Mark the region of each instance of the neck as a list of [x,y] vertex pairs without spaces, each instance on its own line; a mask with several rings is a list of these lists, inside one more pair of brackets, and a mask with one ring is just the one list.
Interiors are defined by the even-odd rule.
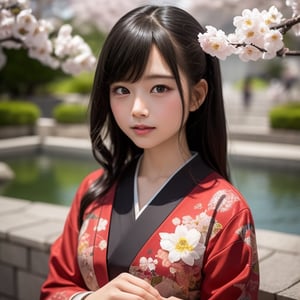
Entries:
[[177,150],[171,151],[173,152],[167,151],[163,151],[162,149],[156,150],[150,149],[152,150],[145,150],[142,159],[139,174],[139,176],[144,177],[155,180],[161,178],[167,178],[170,176],[190,158],[191,154],[189,150],[181,151]]

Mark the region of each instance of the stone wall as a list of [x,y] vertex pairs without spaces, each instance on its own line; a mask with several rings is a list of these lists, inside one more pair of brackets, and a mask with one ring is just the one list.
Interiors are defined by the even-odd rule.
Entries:
[[27,300],[32,299],[38,299],[40,287],[47,273],[47,266],[48,252],[35,249],[32,247],[4,240],[0,242],[1,251],[0,256],[1,260],[0,267],[0,275],[1,279],[0,292],[0,298],[4,300],[13,299]]
[[61,231],[63,227],[64,220],[67,214],[68,208],[49,204],[33,203],[29,201],[23,200],[12,199],[4,197],[0,197],[0,279],[0,300],[32,300],[39,299],[39,293],[42,282],[44,281],[48,272],[48,261],[50,246]]

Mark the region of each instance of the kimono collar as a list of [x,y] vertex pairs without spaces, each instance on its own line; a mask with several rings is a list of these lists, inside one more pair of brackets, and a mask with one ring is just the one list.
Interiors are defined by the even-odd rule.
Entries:
[[134,207],[134,177],[136,169],[137,160],[130,165],[122,177],[117,185],[112,214],[107,255],[109,278],[112,279],[122,272],[128,272],[131,263],[146,242],[162,223],[183,199],[190,194],[197,185],[213,171],[204,163],[199,155],[195,155],[182,167],[173,175],[152,200],[139,216],[136,220],[135,218]]
[[139,206],[138,191],[138,175],[140,167],[141,162],[143,155],[140,156],[137,163],[134,176],[134,205],[135,215],[135,219],[137,219],[148,206],[151,202],[169,182],[177,172],[178,172],[196,156],[199,154],[197,152],[193,152],[191,157],[186,161],[170,175],[160,188],[157,191],[147,202],[141,210]]

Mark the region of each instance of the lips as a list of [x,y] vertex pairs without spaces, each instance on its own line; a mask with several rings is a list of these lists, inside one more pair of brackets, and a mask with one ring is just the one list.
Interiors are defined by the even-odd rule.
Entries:
[[149,133],[156,128],[152,126],[142,125],[136,125],[131,127],[136,134],[139,135],[144,135]]

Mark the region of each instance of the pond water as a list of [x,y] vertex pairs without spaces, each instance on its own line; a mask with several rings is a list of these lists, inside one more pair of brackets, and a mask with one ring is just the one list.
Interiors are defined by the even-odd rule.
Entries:
[[[263,167],[244,165],[236,163],[232,163],[231,170],[233,182],[245,197],[251,207],[257,228],[274,230],[283,232],[300,234],[300,170],[291,169],[281,170],[277,168]],[[10,158],[11,157],[0,158],[3,161],[9,164],[16,174],[16,179],[4,185],[0,185],[0,194],[6,196],[18,198],[69,206],[79,184],[86,174],[97,168],[97,165],[92,158],[72,157],[40,154],[38,155],[29,155]]]

